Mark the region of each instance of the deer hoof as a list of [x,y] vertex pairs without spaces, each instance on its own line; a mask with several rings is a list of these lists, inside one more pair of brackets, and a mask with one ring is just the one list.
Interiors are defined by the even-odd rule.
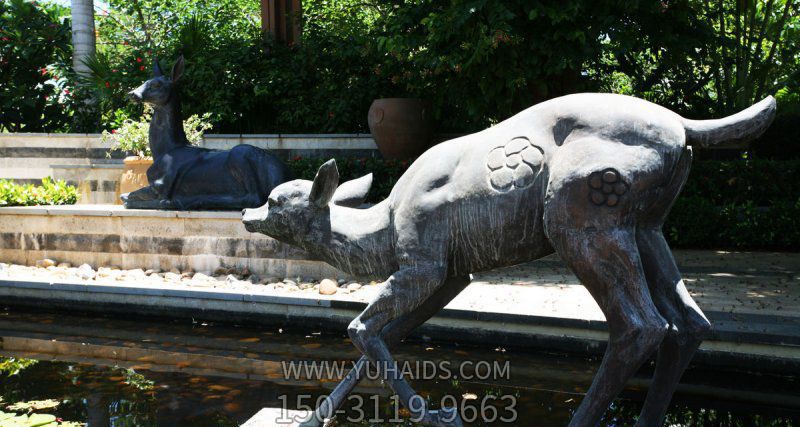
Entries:
[[434,427],[463,427],[463,423],[458,412],[458,408],[444,407],[439,410],[435,410],[427,411],[427,412],[421,424]]

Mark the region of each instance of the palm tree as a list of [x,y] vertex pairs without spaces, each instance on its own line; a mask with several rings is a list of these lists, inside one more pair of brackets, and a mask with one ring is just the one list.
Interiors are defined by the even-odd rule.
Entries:
[[72,30],[73,56],[73,69],[77,74],[87,76],[90,71],[84,62],[87,58],[94,56],[96,51],[94,19],[94,9],[93,0],[71,0]]

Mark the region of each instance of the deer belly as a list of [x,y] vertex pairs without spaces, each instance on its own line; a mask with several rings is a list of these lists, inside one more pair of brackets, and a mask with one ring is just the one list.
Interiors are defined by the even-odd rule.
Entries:
[[513,265],[539,258],[553,251],[545,236],[543,225],[542,203],[537,190],[530,191],[508,194],[485,199],[480,203],[472,203],[460,206],[457,217],[451,222],[451,270],[457,274],[465,274]]

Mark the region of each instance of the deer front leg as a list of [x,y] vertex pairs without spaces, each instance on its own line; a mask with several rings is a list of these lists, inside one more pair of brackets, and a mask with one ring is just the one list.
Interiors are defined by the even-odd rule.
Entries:
[[382,291],[350,325],[347,331],[355,346],[376,365],[378,370],[405,407],[410,411],[414,420],[433,426],[441,427],[462,426],[461,422],[456,413],[450,410],[428,411],[424,399],[417,394],[403,377],[381,334],[384,328],[393,321],[414,311],[435,294],[445,283],[447,268],[443,265],[438,266],[415,263],[413,267],[404,267],[390,277]]
[[[399,343],[413,331],[443,308],[470,283],[470,276],[449,277],[444,284],[429,298],[414,310],[394,320],[383,329],[381,337],[390,349]],[[368,360],[367,356],[362,356],[348,374],[322,403],[315,412],[315,416],[308,422],[301,425],[305,427],[319,426],[319,420],[329,419],[342,404],[355,387],[365,375]]]

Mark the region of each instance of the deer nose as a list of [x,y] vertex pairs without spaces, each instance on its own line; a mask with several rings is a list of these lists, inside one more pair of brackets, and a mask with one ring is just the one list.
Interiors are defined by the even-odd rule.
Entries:
[[137,102],[142,100],[141,95],[135,90],[131,90],[133,91],[128,92],[127,96],[131,101],[135,101]]
[[244,217],[246,213],[247,209],[243,209],[242,212],[242,216]]

